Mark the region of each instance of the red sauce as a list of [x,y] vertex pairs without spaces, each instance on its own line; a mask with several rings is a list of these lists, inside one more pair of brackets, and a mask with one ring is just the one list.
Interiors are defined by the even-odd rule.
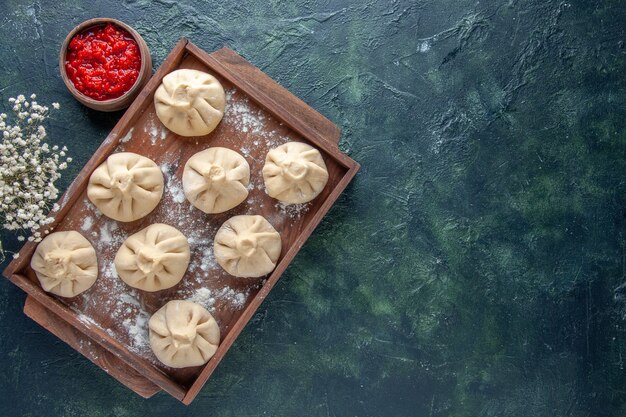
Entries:
[[141,56],[138,44],[127,31],[113,24],[108,24],[91,28],[75,35],[71,40],[68,47],[65,66],[67,75],[78,91],[87,96],[96,100],[103,101],[119,97],[132,88],[138,77],[141,69]]

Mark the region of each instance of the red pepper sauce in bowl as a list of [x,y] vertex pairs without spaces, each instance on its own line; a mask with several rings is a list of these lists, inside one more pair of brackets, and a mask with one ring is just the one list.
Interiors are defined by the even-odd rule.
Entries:
[[105,25],[95,26],[77,34],[72,38],[67,49],[65,67],[67,75],[77,90],[86,96],[96,100],[103,101],[120,97],[132,88],[140,73],[141,67],[141,54],[137,42],[127,31],[111,23]]

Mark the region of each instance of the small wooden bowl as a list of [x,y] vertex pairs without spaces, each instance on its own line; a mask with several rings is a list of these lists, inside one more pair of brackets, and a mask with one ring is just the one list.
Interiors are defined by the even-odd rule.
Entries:
[[[59,60],[59,67],[61,76],[70,93],[81,103],[90,108],[101,111],[110,112],[120,110],[128,107],[138,95],[151,76],[152,70],[152,62],[150,52],[146,43],[140,35],[130,26],[118,20],[111,18],[94,18],[86,21],[78,25],[68,34],[63,43],[60,51]],[[94,26],[103,25],[107,23],[111,23],[128,31],[138,44],[141,56],[141,67],[139,75],[133,86],[125,93],[121,96],[110,100],[95,100],[83,94],[75,88],[74,84],[69,78],[66,72],[65,66],[67,49],[71,40],[76,34]]]

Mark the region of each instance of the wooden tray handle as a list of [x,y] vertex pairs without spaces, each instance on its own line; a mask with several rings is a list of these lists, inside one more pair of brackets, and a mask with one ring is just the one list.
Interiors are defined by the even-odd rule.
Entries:
[[103,347],[92,341],[89,337],[73,327],[46,308],[29,295],[26,299],[24,307],[24,313],[44,328],[65,342],[118,381],[144,398],[149,398],[161,390],[160,388],[142,376],[136,371]]
[[303,101],[294,95],[234,51],[228,48],[223,48],[209,54],[189,42],[187,49],[194,54],[207,60],[211,65],[219,67],[230,81],[237,85],[245,85],[247,94],[265,107],[271,113],[286,121],[296,132],[303,136],[313,135],[319,140],[325,141],[337,147],[340,137],[340,129],[320,113],[314,110]]

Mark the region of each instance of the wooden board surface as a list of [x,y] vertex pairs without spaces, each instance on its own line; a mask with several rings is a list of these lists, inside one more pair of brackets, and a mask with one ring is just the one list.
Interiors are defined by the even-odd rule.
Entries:
[[61,339],[111,376],[143,397],[148,398],[160,391],[159,387],[152,383],[128,365],[85,335],[60,318],[36,301],[33,296],[27,296],[24,308],[24,313],[44,328]]
[[[187,404],[192,401],[233,342],[317,224],[358,170],[358,165],[335,147],[340,133],[334,125],[232,51],[224,49],[209,55],[182,39],[62,198],[60,211],[55,214],[54,230],[77,230],[92,242],[98,254],[100,275],[96,283],[90,290],[72,299],[64,299],[44,293],[28,263],[35,246],[28,243],[4,273],[54,315],[55,319],[66,322],[110,352],[149,381]],[[161,204],[149,215],[137,222],[119,223],[102,216],[86,197],[86,184],[92,171],[112,152],[131,151],[150,157],[161,167],[167,183]],[[192,258],[187,274],[176,287],[150,294],[127,287],[117,276],[111,264],[117,250],[127,236],[151,224],[159,222],[169,224],[181,230],[191,242]],[[168,368],[156,360],[147,343],[147,320],[153,312],[171,299],[192,299],[207,307],[217,319],[222,333],[222,341],[216,354],[206,366],[181,369]],[[163,76],[177,68],[199,69],[214,74],[222,83],[228,95],[225,118],[210,136],[194,140],[182,139],[162,126],[154,112],[153,95]],[[208,215],[192,207],[182,193],[181,177],[184,164],[191,155],[210,146],[223,146],[240,152],[251,165],[251,184],[249,198],[236,208],[218,215]],[[267,278],[243,279],[229,276],[216,263],[212,254],[213,236],[222,223],[236,214],[262,214],[281,233],[283,248],[277,269]],[[261,171],[268,150],[291,140],[307,142],[321,150],[329,172],[329,182],[319,197],[305,205],[284,207],[264,193]]]

